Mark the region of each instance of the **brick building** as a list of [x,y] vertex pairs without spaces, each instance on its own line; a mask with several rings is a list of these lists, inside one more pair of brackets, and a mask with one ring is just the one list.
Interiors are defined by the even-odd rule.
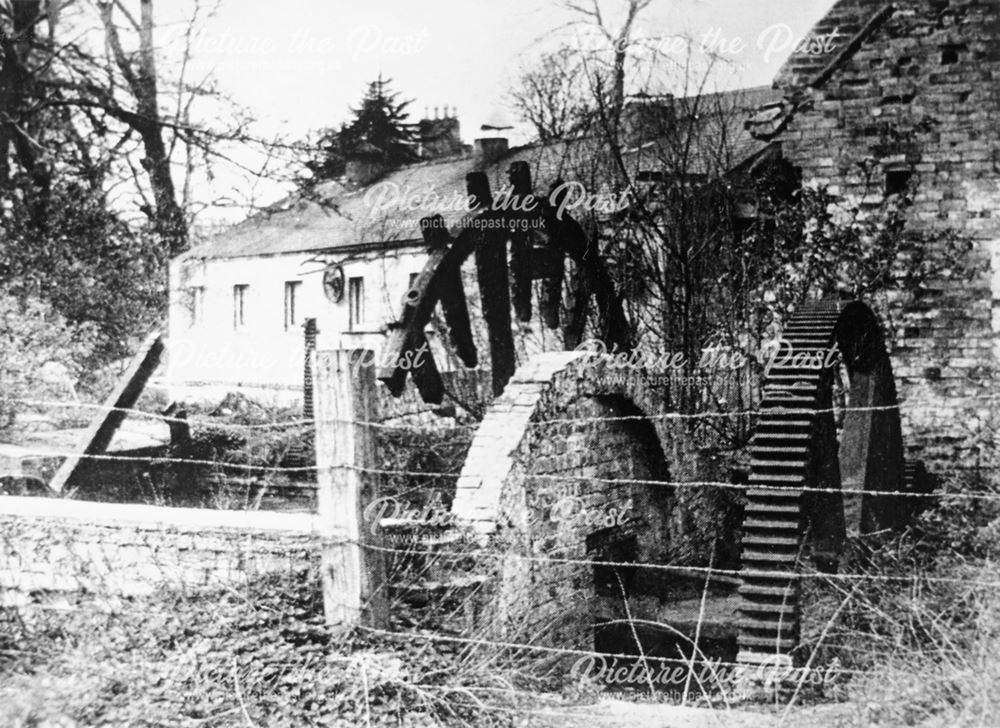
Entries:
[[992,374],[997,362],[1000,325],[1000,219],[994,211],[1000,203],[1000,135],[995,121],[1000,113],[1000,4],[994,0],[904,0],[890,4],[876,0],[840,0],[813,30],[814,35],[837,38],[836,48],[826,56],[801,50],[791,55],[774,81],[785,97],[751,121],[756,136],[779,145],[783,158],[802,170],[802,184],[821,186],[862,209],[902,190],[913,190],[908,227],[944,243],[951,232],[967,238],[974,244],[968,261],[978,272],[965,280],[931,280],[892,300],[892,359],[903,405],[904,425],[927,459],[965,460],[971,453],[968,440],[991,415]]

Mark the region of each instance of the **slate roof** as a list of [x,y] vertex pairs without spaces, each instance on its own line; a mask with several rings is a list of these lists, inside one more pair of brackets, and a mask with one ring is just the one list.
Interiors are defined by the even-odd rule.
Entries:
[[763,86],[682,98],[675,100],[676,116],[682,126],[682,132],[648,142],[630,154],[631,163],[639,169],[652,169],[663,166],[680,175],[712,175],[725,173],[766,148],[768,143],[755,138],[747,131],[746,122],[759,108],[781,102],[782,92],[769,86]]
[[[336,181],[319,184],[311,198],[291,197],[222,232],[182,254],[186,258],[230,258],[341,250],[379,244],[388,247],[421,241],[419,219],[439,213],[453,229],[467,212],[459,202],[465,199],[465,174],[477,169],[476,157],[465,155],[410,165],[395,171],[367,188],[352,190]],[[703,174],[730,169],[768,146],[747,133],[744,121],[756,107],[780,98],[780,93],[766,86],[675,100],[678,119],[683,119],[691,142],[683,168],[687,173]],[[486,172],[494,192],[508,186],[506,171],[514,160],[529,162],[536,194],[545,194],[554,180],[579,181],[592,192],[587,173],[611,163],[609,152],[596,138],[580,138],[544,144],[534,144],[512,149],[495,162],[479,169]],[[668,155],[656,141],[628,150],[624,160],[636,171],[665,166]],[[405,204],[382,210],[374,203],[400,192]]]

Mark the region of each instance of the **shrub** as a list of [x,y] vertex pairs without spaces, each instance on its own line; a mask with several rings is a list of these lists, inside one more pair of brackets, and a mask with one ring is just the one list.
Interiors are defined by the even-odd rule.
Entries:
[[71,324],[49,304],[35,298],[20,300],[10,295],[0,295],[0,334],[3,338],[0,347],[0,430],[8,429],[14,424],[17,412],[23,407],[21,399],[56,399],[64,401],[73,393],[84,372],[83,362],[93,354],[94,326],[90,324]]

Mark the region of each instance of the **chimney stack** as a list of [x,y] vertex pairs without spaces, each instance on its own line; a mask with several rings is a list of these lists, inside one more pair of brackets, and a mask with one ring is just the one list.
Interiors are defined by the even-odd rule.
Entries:
[[449,115],[449,107],[446,105],[442,107],[434,106],[434,118],[426,118],[419,120],[418,129],[420,141],[420,157],[429,160],[462,154],[466,149],[461,140],[460,125],[453,106]]
[[677,112],[675,106],[675,98],[670,94],[666,94],[654,96],[644,94],[634,96],[627,101],[622,115],[622,129],[627,145],[638,145],[657,138],[661,138],[671,133],[675,126]]
[[509,148],[508,139],[505,137],[482,137],[474,140],[474,158],[478,164],[490,164],[500,159],[507,153]]
[[359,189],[367,186],[383,176],[388,170],[378,149],[364,141],[346,160],[344,178],[347,185],[353,189]]

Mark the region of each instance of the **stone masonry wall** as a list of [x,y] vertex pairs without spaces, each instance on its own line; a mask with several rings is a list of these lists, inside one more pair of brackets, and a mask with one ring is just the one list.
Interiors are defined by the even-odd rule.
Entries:
[[[617,578],[608,568],[588,563],[562,563],[558,560],[596,562],[692,563],[691,558],[709,559],[710,546],[696,556],[686,552],[693,517],[711,521],[714,516],[704,510],[692,515],[688,500],[699,488],[679,489],[655,481],[699,481],[719,479],[711,462],[699,456],[678,419],[669,417],[666,397],[640,371],[627,378],[618,376],[609,359],[580,352],[552,352],[538,355],[517,371],[502,396],[494,402],[477,430],[457,486],[451,514],[482,536],[489,554],[501,554],[487,569],[496,580],[486,622],[510,640],[529,635],[533,641],[565,647],[592,648],[594,620],[615,617],[605,612],[618,587]],[[660,572],[625,568],[622,574],[629,596],[661,592]]]
[[239,584],[267,574],[296,573],[316,568],[319,554],[317,524],[312,514],[204,510],[86,502],[62,499],[7,497],[0,497],[0,605],[9,606],[73,599],[86,595],[113,603],[117,598],[149,594],[162,586],[189,592]]
[[[643,483],[616,483],[609,480],[667,480],[668,472],[654,432],[648,424],[609,419],[633,413],[616,400],[584,397],[557,413],[549,413],[556,419],[578,420],[550,425],[541,417],[527,433],[528,447],[516,459],[516,470],[523,478],[523,490],[507,491],[502,507],[505,521],[519,527],[524,539],[520,545],[526,555],[583,561],[635,561],[648,563],[665,562],[673,491]],[[514,604],[531,604],[518,628],[561,647],[589,649],[593,644],[596,568],[590,564],[533,562],[523,571],[516,587],[508,580],[504,598]]]
[[[803,170],[803,184],[819,185],[863,207],[875,207],[885,198],[885,172],[910,172],[916,189],[909,226],[943,241],[950,230],[974,240],[968,263],[979,270],[970,280],[956,281],[932,273],[926,284],[890,301],[892,360],[903,404],[902,411],[908,444],[916,444],[916,455],[937,462],[939,471],[950,465],[967,463],[973,452],[969,437],[975,438],[994,406],[977,398],[991,393],[1000,327],[1000,137],[996,121],[1000,114],[1000,4],[978,0],[902,0],[869,39],[818,89],[806,88],[807,75],[803,59],[793,57],[778,79],[782,85],[798,85],[807,98],[779,138],[785,158]],[[826,25],[840,24],[841,43],[883,4],[843,0],[833,9]]]

